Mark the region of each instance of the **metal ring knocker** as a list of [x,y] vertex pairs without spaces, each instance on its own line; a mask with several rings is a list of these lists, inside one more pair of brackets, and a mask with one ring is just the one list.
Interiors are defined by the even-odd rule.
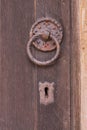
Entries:
[[56,45],[56,52],[54,56],[54,57],[47,61],[40,61],[34,58],[31,52],[31,45],[38,37],[42,37],[44,35],[42,34],[38,34],[34,36],[29,40],[29,41],[27,45],[27,53],[31,61],[36,64],[42,66],[48,65],[54,62],[58,57],[60,48],[59,44],[57,40],[54,36],[50,35],[50,36],[54,41]]
[[[40,19],[36,22],[34,24],[31,29],[30,34],[30,40],[28,41],[27,48],[27,53],[30,60],[37,65],[43,66],[50,65],[52,63],[58,58],[60,49],[60,43],[62,39],[63,35],[63,30],[61,24],[55,20],[50,18],[44,18]],[[55,49],[56,47],[56,52],[54,56],[50,59],[46,61],[40,61],[33,56],[31,50],[31,45],[32,45],[36,46],[34,47],[40,50],[41,51],[45,51],[43,52],[50,51],[51,51]],[[45,46],[44,44],[45,41]]]

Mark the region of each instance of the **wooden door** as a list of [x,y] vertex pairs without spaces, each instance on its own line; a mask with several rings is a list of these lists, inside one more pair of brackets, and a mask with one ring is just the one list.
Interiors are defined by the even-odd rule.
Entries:
[[[75,47],[79,46],[78,45],[78,40],[76,30],[72,29],[77,27],[77,20],[75,16],[76,10],[73,13],[75,1],[71,2],[71,0],[1,0],[0,4],[1,8],[0,17],[0,130],[72,130],[80,130],[78,125],[76,125],[76,122],[79,122],[79,113],[77,109],[78,105],[79,99],[77,98],[79,94],[77,89],[77,85],[79,88],[78,77],[78,72],[74,68],[74,67],[78,68],[78,52]],[[57,60],[53,65],[49,66],[41,67],[34,64],[30,61],[26,52],[26,48],[29,37],[29,32],[33,23],[39,18],[43,17],[50,17],[60,21],[63,26],[64,34],[63,40],[61,46],[59,58]],[[43,82],[55,83],[54,88],[54,102],[48,105],[40,104],[39,82],[45,83]],[[40,52],[35,52],[34,50],[35,55],[37,53],[37,57],[40,56],[43,61],[44,55]],[[51,52],[45,55],[48,57],[51,55]],[[78,99],[78,101],[75,101],[75,98]],[[77,57],[75,60],[75,54]],[[76,80],[74,76],[77,76]],[[71,80],[72,77],[72,82]]]

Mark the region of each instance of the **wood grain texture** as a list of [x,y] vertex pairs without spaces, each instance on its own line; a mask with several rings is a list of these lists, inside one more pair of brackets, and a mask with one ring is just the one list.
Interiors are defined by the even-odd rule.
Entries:
[[[0,27],[0,130],[71,130],[80,130],[80,127],[75,125],[79,120],[79,110],[75,110],[79,107],[79,93],[78,89],[79,83],[79,68],[78,63],[79,65],[78,42],[78,35],[77,31],[72,28],[77,28],[77,20],[75,14],[73,11],[75,7],[75,3],[69,0],[63,1],[65,0],[33,0],[35,1],[29,0],[1,0]],[[45,67],[39,67],[33,64],[29,59],[26,52],[26,46],[29,39],[29,32],[32,25],[37,19],[42,17],[51,17],[61,22],[63,26],[64,30],[64,35],[61,47],[60,55],[57,61],[53,65]],[[55,96],[54,103],[46,106],[40,104],[39,85],[39,81],[43,82],[47,81],[48,82],[55,82],[54,91]],[[33,52],[35,56],[41,60],[45,60],[53,56],[55,52],[45,53],[38,51],[33,48]]]
[[31,63],[29,61],[26,52],[26,45],[28,41],[29,37],[29,31],[31,26],[34,21],[34,4],[32,0],[1,0],[1,27],[1,32],[0,39],[1,37],[0,47],[1,45],[0,58],[1,58],[0,63],[1,68],[0,69],[0,96],[0,130],[33,130],[34,128],[34,107],[32,102],[33,100],[33,86],[34,82],[29,79],[33,78],[33,67]]
[[80,26],[79,19],[80,16],[79,11],[80,11],[79,8],[79,0],[78,1],[74,0],[71,0],[71,55],[70,53],[71,57],[71,62],[69,63],[71,63],[70,67],[71,69],[70,74],[71,72],[71,81],[70,79],[71,85],[71,130],[80,130],[81,126],[80,128],[81,124],[80,123],[81,107],[81,97],[80,92],[81,94],[80,87],[81,78],[80,75],[81,77],[80,72],[80,28],[79,24]]
[[[38,124],[37,129],[40,130],[54,130],[52,129],[59,130],[70,130],[70,14],[68,10],[70,10],[70,3],[69,1],[65,1],[63,2],[59,0],[54,0],[56,1],[50,0],[37,0],[36,3],[36,19],[43,17],[51,17],[55,19],[60,21],[63,24],[64,28],[64,37],[63,41],[61,45],[61,50],[59,58],[55,64],[51,66],[47,67],[37,67],[37,80],[43,82],[47,81],[50,82],[55,82],[55,88],[54,86],[55,96],[54,103],[47,106],[41,105],[39,103],[39,93],[38,96]],[[40,59],[45,60],[43,53],[41,52],[37,52],[36,54]],[[46,53],[45,57],[49,58],[52,54],[50,51],[50,53]]]

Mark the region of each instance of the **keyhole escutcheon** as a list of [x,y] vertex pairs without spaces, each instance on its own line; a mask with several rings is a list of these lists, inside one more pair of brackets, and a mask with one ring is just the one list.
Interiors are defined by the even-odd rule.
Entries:
[[39,90],[40,100],[40,104],[42,104],[46,105],[50,104],[54,102],[54,82],[51,83],[47,82],[41,83],[43,82],[39,82]]

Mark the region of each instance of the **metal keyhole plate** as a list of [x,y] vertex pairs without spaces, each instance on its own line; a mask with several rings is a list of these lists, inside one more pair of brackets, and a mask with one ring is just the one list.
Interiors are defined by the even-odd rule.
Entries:
[[56,47],[56,43],[55,45],[54,39],[53,41],[51,37],[50,39],[50,35],[54,36],[57,40],[59,44],[60,43],[61,43],[63,35],[63,29],[61,24],[55,20],[51,18],[43,18],[39,19],[39,20],[34,23],[36,24],[33,24],[33,25],[30,32],[30,37],[31,39],[34,35],[38,35],[42,33],[43,34],[47,34],[45,33],[49,32],[49,37],[47,37],[44,39],[39,38],[34,42],[33,43],[34,46],[38,49],[42,51],[50,51],[55,49]]
[[43,82],[39,82],[39,86],[40,98],[40,104],[48,105],[54,102],[54,82],[51,83],[47,82],[41,83]]

